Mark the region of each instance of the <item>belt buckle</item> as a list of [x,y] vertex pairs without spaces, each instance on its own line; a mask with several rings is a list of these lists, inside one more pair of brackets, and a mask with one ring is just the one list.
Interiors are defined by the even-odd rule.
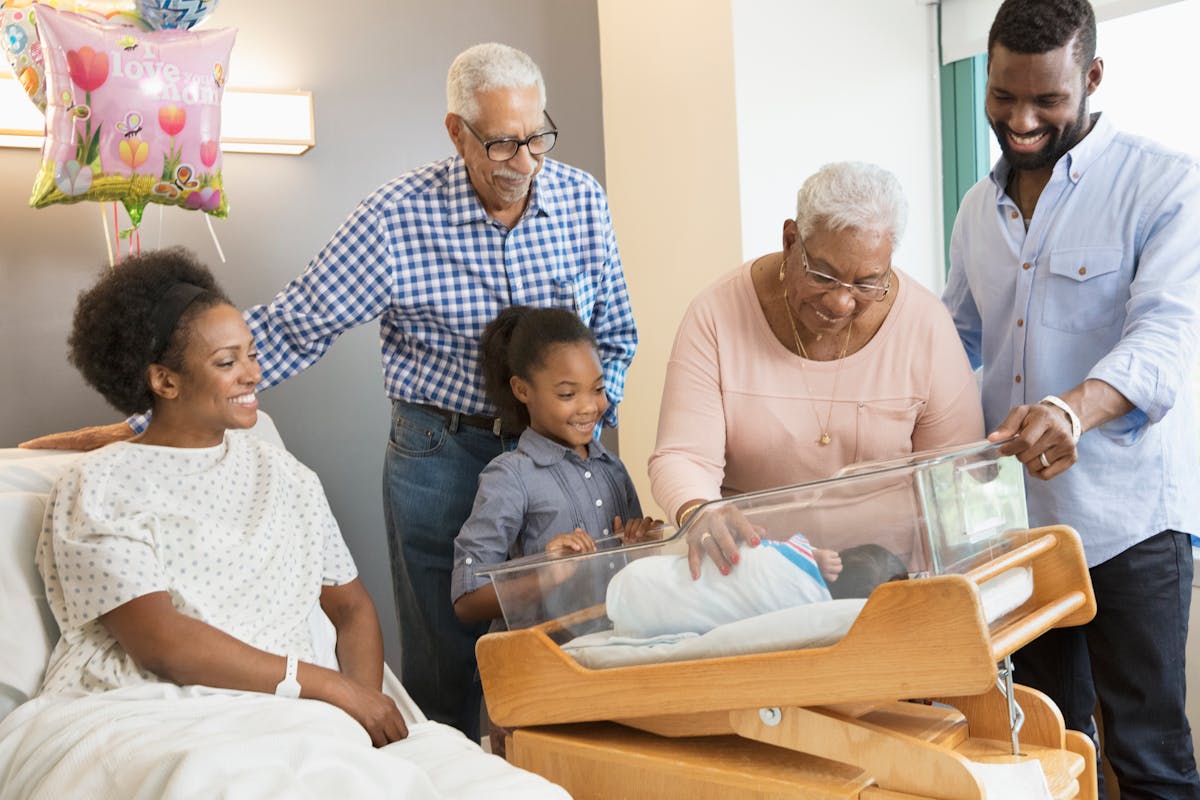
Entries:
[[494,418],[492,426],[492,431],[495,436],[500,437],[501,433],[502,421],[498,416]]

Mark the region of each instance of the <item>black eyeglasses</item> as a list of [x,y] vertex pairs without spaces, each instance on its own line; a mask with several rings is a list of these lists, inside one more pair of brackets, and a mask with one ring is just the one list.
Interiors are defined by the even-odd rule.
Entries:
[[525,139],[504,138],[485,141],[471,126],[466,120],[460,117],[463,124],[482,145],[489,160],[496,162],[505,162],[515,157],[521,146],[525,146],[531,156],[539,156],[548,153],[555,146],[558,132],[554,123],[548,112],[542,112],[551,126],[550,130],[537,133]]
[[847,283],[833,276],[812,269],[808,263],[806,250],[801,243],[802,253],[802,260],[805,278],[809,284],[823,292],[827,292],[844,286],[855,299],[878,302],[886,298],[890,290],[891,274],[890,269],[882,283]]

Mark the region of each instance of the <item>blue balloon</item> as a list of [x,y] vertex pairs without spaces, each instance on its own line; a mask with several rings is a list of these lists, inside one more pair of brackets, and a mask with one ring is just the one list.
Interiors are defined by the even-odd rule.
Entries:
[[136,0],[135,5],[140,16],[152,30],[189,29],[208,16],[216,7],[218,0]]

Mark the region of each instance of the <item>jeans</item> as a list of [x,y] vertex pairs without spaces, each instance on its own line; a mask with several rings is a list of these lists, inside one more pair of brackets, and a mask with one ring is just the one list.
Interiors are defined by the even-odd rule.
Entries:
[[[1186,534],[1168,530],[1157,534],[1089,570],[1098,607],[1095,619],[1084,626],[1051,630],[1014,654],[1015,677],[1020,683],[1043,691],[1060,707],[1067,727],[1096,738],[1093,712],[1098,698],[1104,725],[1104,752],[1117,778],[1123,800],[1200,798],[1190,730],[1185,714],[1185,684],[1184,657],[1193,570],[1190,539]],[[1099,772],[1100,798],[1104,798],[1103,774]]]
[[461,425],[411,403],[395,399],[383,475],[383,495],[392,578],[401,639],[401,679],[413,699],[429,718],[454,726],[476,742],[480,736],[479,712],[482,692],[476,671],[475,642],[489,628],[488,622],[466,626],[455,617],[449,594],[454,540],[471,511],[480,472],[495,457],[515,445],[516,438],[500,438],[489,430]]

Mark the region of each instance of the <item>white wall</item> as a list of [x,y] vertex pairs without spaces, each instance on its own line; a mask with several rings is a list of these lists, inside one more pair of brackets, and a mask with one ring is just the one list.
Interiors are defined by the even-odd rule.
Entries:
[[893,263],[936,291],[943,285],[939,114],[935,7],[894,0],[733,0],[734,45],[743,257],[749,259],[781,248],[782,221],[795,213],[795,193],[805,178],[826,162],[842,160],[872,161],[897,174],[910,205],[909,225]]
[[1098,23],[1097,55],[1105,60],[1105,72],[1101,84],[1091,101],[1091,109],[1108,112],[1122,129],[1152,138],[1168,146],[1188,153],[1195,158],[1200,157],[1200,138],[1196,135],[1200,124],[1200,110],[1189,98],[1188,77],[1194,62],[1195,35],[1200,28],[1200,0],[1184,0],[1137,14]]

